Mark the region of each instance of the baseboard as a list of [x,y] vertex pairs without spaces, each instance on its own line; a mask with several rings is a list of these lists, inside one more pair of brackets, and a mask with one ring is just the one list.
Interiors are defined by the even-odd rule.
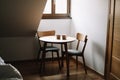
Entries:
[[[41,61],[41,59],[37,60],[38,59],[30,59],[28,60],[21,60],[11,61],[7,61],[4,63],[19,63],[28,62],[32,62],[37,61],[35,62],[40,61]],[[58,60],[57,57],[52,58],[54,59],[50,58],[45,58],[45,61],[54,61]],[[60,58],[61,60],[61,57]]]
[[[99,73],[92,69],[88,66],[86,66],[87,68],[88,69],[94,72],[100,76],[104,79],[105,79],[105,77]],[[76,62],[76,59],[72,57],[70,58],[73,59],[74,62]],[[82,65],[82,64],[79,60],[78,63]]]

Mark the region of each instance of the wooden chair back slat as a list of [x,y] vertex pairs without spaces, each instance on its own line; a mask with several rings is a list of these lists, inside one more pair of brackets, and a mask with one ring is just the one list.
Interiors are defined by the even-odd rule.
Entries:
[[48,31],[38,31],[37,33],[38,37],[47,36],[51,36],[55,35],[55,30],[52,30]]
[[78,50],[80,43],[80,42],[84,42],[83,50],[84,52],[84,47],[86,46],[87,40],[87,35],[84,35],[80,33],[77,33],[76,36],[77,41],[78,40],[76,48],[76,50]]

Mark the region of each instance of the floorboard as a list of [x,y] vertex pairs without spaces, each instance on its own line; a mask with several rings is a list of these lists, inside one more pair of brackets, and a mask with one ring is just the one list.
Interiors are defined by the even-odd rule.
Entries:
[[78,68],[77,70],[75,64],[74,60],[71,60],[70,63],[70,77],[66,77],[66,65],[64,60],[64,66],[61,71],[60,69],[59,71],[59,67],[57,61],[48,61],[44,64],[47,64],[45,65],[45,69],[44,71],[40,73],[40,68],[39,70],[40,66],[40,62],[34,61],[28,61],[22,62],[12,63],[20,72],[22,75],[24,80],[104,80],[101,76],[97,74],[93,71],[89,69],[87,69],[88,73],[89,74],[85,74],[84,68],[82,64],[79,64]]

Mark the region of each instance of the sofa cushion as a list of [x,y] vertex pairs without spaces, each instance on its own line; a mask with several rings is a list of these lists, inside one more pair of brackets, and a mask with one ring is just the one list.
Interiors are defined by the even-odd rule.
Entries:
[[0,80],[3,79],[7,78],[5,79],[10,78],[8,79],[13,78],[16,79],[14,78],[22,79],[22,77],[20,73],[15,67],[10,64],[5,64],[7,65],[0,65]]
[[24,79],[14,78],[4,78],[0,79],[1,80],[22,80]]
[[5,65],[5,64],[4,60],[0,57],[0,65]]

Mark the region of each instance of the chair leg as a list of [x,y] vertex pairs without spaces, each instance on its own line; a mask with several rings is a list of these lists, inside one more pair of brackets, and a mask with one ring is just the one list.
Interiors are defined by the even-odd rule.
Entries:
[[86,70],[85,60],[84,56],[82,56],[83,60],[83,61],[85,72],[87,75],[87,68]]
[[46,59],[45,61],[46,53],[42,53],[44,54],[43,61],[43,70],[45,70],[45,63]]
[[78,69],[78,56],[76,56],[76,69]]
[[59,52],[57,50],[57,57],[58,59],[59,69],[61,69],[60,61]]
[[44,54],[42,53],[40,64],[40,73],[42,71],[43,63],[43,58]]
[[64,57],[63,48],[63,44],[61,44],[61,55],[62,53],[61,58],[62,56],[61,61],[61,67],[65,66],[64,65],[63,63]]
[[54,55],[53,54],[53,50],[52,52],[52,60],[53,62]]
[[62,53],[62,58],[61,63],[61,67],[64,67],[64,62],[63,64],[64,60],[64,53]]
[[42,55],[40,65],[40,72],[45,69],[45,59],[46,53],[43,53],[42,51]]
[[66,56],[66,59],[67,63],[66,61],[67,68],[67,77],[69,77],[70,73],[69,64],[70,66],[70,57],[69,54],[67,58]]
[[39,49],[37,57],[37,59],[38,61],[41,53],[41,50]]

